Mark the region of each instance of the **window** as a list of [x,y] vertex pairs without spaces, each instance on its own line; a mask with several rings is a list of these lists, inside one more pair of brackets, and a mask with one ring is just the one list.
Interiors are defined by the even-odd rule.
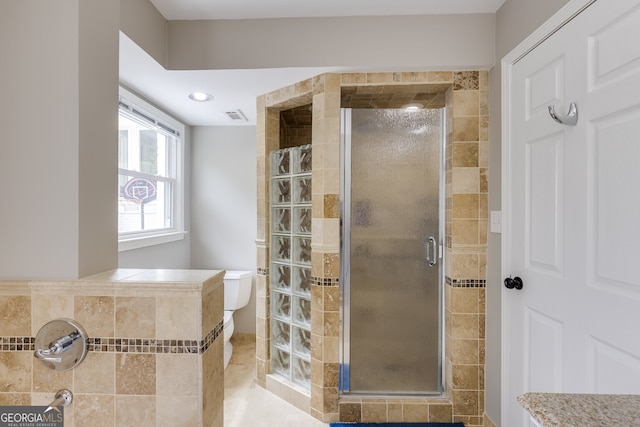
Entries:
[[127,250],[177,240],[183,238],[183,204],[182,159],[184,126],[167,115],[125,89],[120,87],[119,112],[118,168],[118,216],[119,250]]

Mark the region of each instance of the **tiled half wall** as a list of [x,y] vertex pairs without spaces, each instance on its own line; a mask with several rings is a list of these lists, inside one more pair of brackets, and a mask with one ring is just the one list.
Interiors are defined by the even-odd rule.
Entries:
[[[65,427],[104,426],[108,427],[141,426],[223,426],[223,273],[216,271],[125,270],[121,269],[73,282],[0,282],[0,406],[49,405],[58,390],[66,388],[73,392],[73,402],[65,410]],[[33,355],[35,336],[44,324],[57,318],[72,318],[84,328],[89,338],[89,350],[84,361],[72,370],[58,371],[49,369]]]
[[[482,426],[484,409],[484,339],[488,186],[488,71],[408,72],[324,74],[258,97],[257,153],[258,214],[257,337],[257,361],[258,383],[270,389],[275,380],[269,375],[270,323],[269,288],[269,153],[280,148],[280,112],[311,104],[312,108],[313,189],[312,212],[312,356],[311,389],[307,396],[291,385],[280,383],[275,392],[324,422],[341,421],[382,422],[387,421],[462,421],[468,426]],[[340,177],[339,172],[340,106],[370,107],[379,104],[388,107],[410,102],[420,102],[431,107],[445,107],[447,111],[445,238],[445,372],[446,394],[440,399],[420,399],[352,398],[338,395],[338,378],[340,330],[340,248],[339,211]]]

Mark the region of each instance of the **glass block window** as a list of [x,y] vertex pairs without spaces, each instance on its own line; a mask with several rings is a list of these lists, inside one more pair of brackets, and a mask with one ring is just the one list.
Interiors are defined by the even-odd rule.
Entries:
[[303,387],[310,388],[311,334],[311,187],[311,145],[277,150],[271,154],[271,179],[270,183],[271,217],[270,277],[271,293],[271,371]]

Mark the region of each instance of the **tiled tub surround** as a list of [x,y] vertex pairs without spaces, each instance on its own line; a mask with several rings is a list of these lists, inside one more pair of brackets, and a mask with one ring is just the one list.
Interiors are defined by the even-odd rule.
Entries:
[[[223,307],[223,272],[202,270],[145,270],[119,269],[76,281],[64,282],[0,282],[0,405],[47,405],[57,390],[67,388],[74,393],[74,401],[65,411],[65,426],[214,426],[223,427],[223,351],[222,329]],[[84,327],[89,337],[89,351],[85,360],[73,370],[60,372],[48,369],[33,356],[35,335],[44,324],[56,318],[72,318]]]
[[[324,74],[258,97],[257,153],[258,217],[257,333],[256,350],[258,383],[323,421],[462,421],[468,426],[482,426],[484,410],[484,335],[488,186],[488,71],[444,72],[357,73]],[[447,134],[445,246],[445,335],[446,357],[444,371],[446,394],[442,399],[401,399],[340,397],[338,389],[340,326],[340,244],[339,173],[340,107],[396,107],[410,102],[420,102],[431,107],[445,107],[447,111]],[[312,147],[313,153],[312,190],[311,387],[309,396],[294,386],[270,377],[269,352],[270,297],[269,270],[270,212],[268,178],[270,152],[281,149],[280,132],[281,111],[312,104]]]

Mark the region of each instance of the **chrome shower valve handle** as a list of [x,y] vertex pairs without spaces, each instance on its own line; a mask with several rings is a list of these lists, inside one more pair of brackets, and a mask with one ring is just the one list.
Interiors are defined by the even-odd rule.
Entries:
[[61,337],[50,343],[48,349],[39,349],[35,351],[35,357],[41,360],[51,362],[58,363],[62,363],[62,358],[60,355],[71,347],[74,341],[82,337],[79,332],[73,332],[68,335]]
[[82,327],[76,322],[70,319],[56,319],[46,324],[39,330],[35,340],[35,346],[34,357],[42,361],[44,365],[51,369],[61,371],[72,369],[82,362],[86,356],[88,349],[88,336]]

